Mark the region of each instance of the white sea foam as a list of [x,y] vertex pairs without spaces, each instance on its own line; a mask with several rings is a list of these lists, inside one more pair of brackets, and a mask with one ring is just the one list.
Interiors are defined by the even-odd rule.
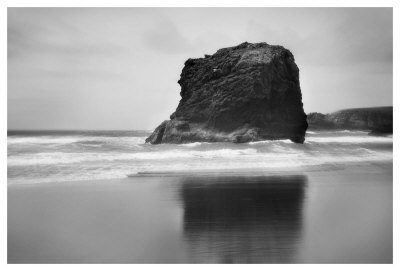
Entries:
[[206,144],[210,144],[209,143],[201,142],[192,142],[194,143],[189,143],[181,144],[182,147],[189,147],[187,148],[195,147]]
[[116,178],[122,178],[135,172],[150,171],[179,171],[222,170],[227,171],[244,169],[267,170],[277,168],[284,170],[294,168],[325,165],[340,165],[352,163],[389,162],[393,160],[392,148],[388,148],[393,142],[393,138],[370,136],[364,133],[352,133],[323,131],[317,134],[308,134],[305,144],[296,144],[288,140],[250,142],[245,144],[223,143],[206,143],[198,142],[186,144],[163,144],[159,145],[143,144],[146,137],[108,136],[81,135],[77,136],[8,136],[8,183],[23,183],[74,180],[96,180]]
[[287,139],[284,139],[280,140],[271,140],[259,141],[249,142],[246,144],[253,145],[257,145],[268,144],[281,143],[285,143],[292,144],[293,142],[291,140]]
[[389,137],[382,137],[370,136],[366,135],[368,136],[343,136],[321,137],[314,137],[306,138],[305,143],[357,143],[388,143],[392,143],[393,139]]
[[124,153],[115,152],[103,153],[71,153],[57,152],[33,154],[25,154],[8,157],[8,166],[51,165],[74,164],[100,162],[116,162],[153,161],[163,161],[163,163],[173,163],[179,160],[186,161],[206,161],[212,159],[213,163],[219,163],[223,164],[229,160],[253,163],[258,161],[272,163],[277,162],[287,166],[291,163],[293,164],[306,163],[309,161],[313,164],[320,162],[339,161],[363,161],[379,159],[391,158],[392,152],[377,152],[364,148],[353,149],[353,153],[340,153],[324,152],[326,153],[309,152],[284,147],[276,145],[273,152],[258,152],[256,148],[240,149],[222,149],[202,151],[179,151],[175,150],[171,151]]
[[67,136],[60,137],[44,136],[40,136],[36,137],[32,136],[33,137],[8,137],[7,142],[8,145],[15,144],[63,144],[72,143],[76,142],[80,140],[87,140],[87,137]]
[[18,183],[23,183],[55,181],[100,180],[118,178],[123,178],[131,174],[146,171],[162,172],[199,171],[224,171],[226,172],[234,170],[255,170],[268,171],[269,169],[276,170],[285,170],[296,169],[300,170],[304,167],[327,165],[335,166],[356,163],[363,163],[393,161],[392,152],[374,152],[369,150],[364,153],[361,150],[360,155],[342,154],[341,156],[327,155],[314,156],[305,153],[283,154],[260,153],[254,154],[249,154],[234,158],[228,159],[220,158],[208,159],[203,157],[203,159],[194,158],[157,160],[152,160],[151,163],[144,161],[126,161],[120,160],[116,163],[109,163],[109,159],[98,161],[95,163],[77,163],[70,167],[64,172],[59,172],[55,174],[49,173],[54,169],[53,165],[41,165],[41,167],[35,167],[35,170],[43,169],[43,172],[39,174],[33,174],[28,178],[15,177],[13,182]]
[[363,134],[367,135],[369,133],[368,131],[360,130],[341,130],[337,131],[334,132],[338,133],[342,133],[355,134]]
[[143,160],[164,160],[188,158],[204,158],[208,159],[219,158],[233,158],[244,155],[253,155],[257,153],[257,149],[217,149],[219,150],[195,151],[173,150],[169,151],[149,152],[125,153],[118,152],[98,153],[90,153],[52,152],[33,154],[26,154],[11,156],[8,157],[8,165],[11,166],[36,165],[64,164],[100,161],[119,161],[126,160],[124,161]]
[[7,145],[26,144],[64,144],[77,143],[88,144],[87,142],[94,142],[115,143],[140,144],[144,144],[146,137],[118,137],[96,136],[41,136],[33,137],[35,136],[25,137],[12,137],[12,136],[7,138]]

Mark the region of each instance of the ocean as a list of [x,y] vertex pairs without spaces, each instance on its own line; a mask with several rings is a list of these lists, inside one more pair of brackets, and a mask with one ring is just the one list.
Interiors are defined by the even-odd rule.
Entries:
[[227,143],[203,143],[150,145],[144,143],[150,131],[8,131],[7,239],[8,263],[393,263],[393,140],[391,136],[371,136],[362,131],[312,131],[307,132],[305,144],[295,144],[288,140],[266,141],[241,144]]
[[370,136],[367,132],[342,130],[338,131],[307,131],[305,144],[296,144],[288,140],[264,141],[240,144],[230,143],[202,143],[150,145],[145,143],[146,137],[150,135],[150,131],[136,131],[8,131],[8,152],[7,156],[8,170],[8,185],[34,183],[117,179],[144,174],[175,174],[185,172],[264,172],[300,170],[324,170],[353,164],[384,163],[393,161],[393,136]]

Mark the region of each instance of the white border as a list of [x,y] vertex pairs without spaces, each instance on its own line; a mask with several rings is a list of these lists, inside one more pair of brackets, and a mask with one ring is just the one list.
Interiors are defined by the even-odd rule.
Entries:
[[[5,0],[1,0],[0,5],[0,20],[1,26],[0,30],[1,48],[1,75],[0,79],[1,89],[0,107],[1,113],[0,121],[2,130],[0,147],[2,156],[1,170],[2,182],[0,189],[0,208],[2,215],[0,225],[1,236],[0,243],[0,262],[2,270],[16,270],[24,268],[31,270],[62,270],[90,268],[105,270],[109,268],[127,270],[139,268],[145,270],[151,270],[155,268],[170,270],[185,270],[189,268],[200,270],[211,268],[232,269],[241,270],[242,268],[259,269],[271,268],[281,270],[293,269],[300,270],[318,270],[322,268],[329,270],[338,268],[342,269],[377,270],[399,269],[399,237],[398,230],[400,225],[396,207],[399,201],[397,199],[399,186],[397,182],[400,181],[397,167],[399,148],[397,141],[397,134],[400,128],[398,104],[399,100],[398,89],[400,85],[399,80],[399,56],[395,48],[400,48],[398,30],[399,32],[400,0],[365,0],[361,1],[353,0],[302,0],[273,0],[269,1],[255,0],[238,1],[234,0],[176,0],[172,1],[162,0],[113,0]],[[6,203],[7,191],[7,159],[6,155],[7,149],[7,76],[7,34],[7,7],[393,7],[394,45],[393,93],[394,109],[394,180],[393,184],[394,190],[394,226],[394,252],[393,265],[326,265],[322,266],[318,265],[222,265],[215,266],[203,265],[78,265],[11,265],[7,265],[7,224],[6,215],[7,207]]]

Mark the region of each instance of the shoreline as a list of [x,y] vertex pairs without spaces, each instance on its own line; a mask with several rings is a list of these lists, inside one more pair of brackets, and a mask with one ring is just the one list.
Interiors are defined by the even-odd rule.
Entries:
[[336,164],[328,163],[321,165],[315,165],[296,167],[287,167],[289,168],[280,167],[264,170],[257,168],[227,169],[205,170],[186,170],[164,171],[144,171],[126,175],[126,177],[103,179],[101,178],[97,179],[54,181],[50,179],[45,181],[24,183],[7,183],[7,187],[21,186],[25,186],[45,184],[74,183],[97,182],[104,182],[116,180],[127,180],[136,178],[157,177],[187,177],[191,176],[206,177],[213,177],[220,176],[224,177],[235,176],[257,176],[288,175],[309,174],[321,172],[329,172],[362,173],[366,170],[369,171],[378,171],[383,170],[389,172],[393,172],[393,160],[389,161],[354,162],[341,163],[343,164],[335,163]]

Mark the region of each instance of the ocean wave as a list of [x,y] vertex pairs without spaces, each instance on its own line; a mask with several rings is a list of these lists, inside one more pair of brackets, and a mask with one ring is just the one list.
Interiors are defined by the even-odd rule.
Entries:
[[233,158],[239,156],[257,154],[257,149],[220,149],[218,150],[196,151],[179,151],[175,150],[169,151],[147,152],[125,153],[116,152],[100,153],[88,153],[54,152],[31,154],[16,155],[8,157],[8,164],[9,166],[57,164],[64,164],[99,161],[114,161],[123,160],[127,161],[134,160],[163,160],[189,158]]
[[342,133],[357,134],[364,134],[366,135],[370,132],[363,130],[349,130],[345,129],[347,130],[338,130],[334,132],[338,133]]
[[158,145],[144,144],[146,137],[142,136],[95,136],[91,135],[39,136],[8,136],[8,183],[19,183],[41,182],[63,180],[99,180],[125,177],[130,174],[143,171],[177,171],[222,170],[226,171],[244,169],[267,170],[277,168],[284,170],[295,168],[300,171],[305,167],[317,167],[321,165],[344,165],[348,163],[359,163],[366,164],[374,162],[388,162],[393,161],[393,153],[392,149],[393,137],[384,137],[370,136],[363,132],[353,133],[330,131],[318,131],[318,134],[307,134],[305,144],[296,144],[288,140],[262,141],[239,144],[225,142],[215,143],[196,142],[185,144],[162,144]]
[[60,137],[44,136],[38,137],[8,137],[7,144],[12,147],[25,146],[25,145],[32,146],[38,145],[41,146],[50,145],[55,146],[72,144],[86,146],[92,146],[106,144],[120,146],[125,146],[140,145],[145,143],[146,137],[102,137],[94,136],[96,137],[80,136],[64,136]]
[[291,140],[287,139],[284,139],[280,140],[271,140],[259,141],[249,142],[246,144],[253,145],[257,145],[268,144],[283,143],[294,144]]
[[393,143],[393,139],[389,137],[384,137],[370,136],[366,135],[368,136],[340,136],[318,137],[312,137],[306,138],[305,143],[352,143],[356,144],[369,143]]
[[211,144],[213,143],[203,142],[195,142],[191,143],[188,143],[180,144],[180,146],[189,148],[201,146],[202,145]]
[[300,149],[288,148],[284,146],[275,145],[273,149],[263,151],[255,148],[239,149],[192,150],[178,150],[124,153],[118,152],[99,153],[99,152],[74,153],[70,152],[56,152],[29,154],[14,155],[8,157],[8,166],[51,165],[55,165],[103,162],[118,162],[163,161],[163,163],[173,163],[179,161],[212,161],[216,163],[226,163],[233,160],[249,162],[267,161],[271,163],[283,161],[289,166],[289,163],[296,164],[301,160],[306,163],[309,160],[315,163],[314,159],[325,161],[340,161],[344,159],[354,161],[360,158],[364,161],[377,157],[380,159],[391,158],[392,151],[382,151],[378,152],[365,148],[356,148],[351,150],[339,149],[325,150],[327,151]]
[[130,175],[141,172],[156,172],[203,171],[216,172],[221,171],[230,172],[243,170],[258,171],[280,170],[284,171],[289,170],[300,170],[313,168],[318,170],[322,167],[326,169],[355,164],[367,165],[367,163],[382,162],[391,162],[393,158],[390,152],[383,153],[373,152],[370,151],[363,155],[354,155],[348,154],[336,155],[321,155],[317,156],[307,155],[297,153],[293,155],[265,154],[245,155],[235,159],[203,159],[199,160],[193,159],[176,159],[154,160],[150,163],[129,162],[105,163],[105,161],[93,163],[84,162],[68,166],[54,167],[56,165],[43,165],[27,168],[23,172],[17,167],[10,166],[8,171],[9,183],[24,183],[68,181],[100,180],[124,178]]
[[17,144],[65,144],[72,143],[76,142],[80,140],[85,140],[86,137],[78,137],[74,136],[66,137],[68,136],[62,137],[61,137],[39,136],[41,137],[8,137],[7,142],[8,145]]

